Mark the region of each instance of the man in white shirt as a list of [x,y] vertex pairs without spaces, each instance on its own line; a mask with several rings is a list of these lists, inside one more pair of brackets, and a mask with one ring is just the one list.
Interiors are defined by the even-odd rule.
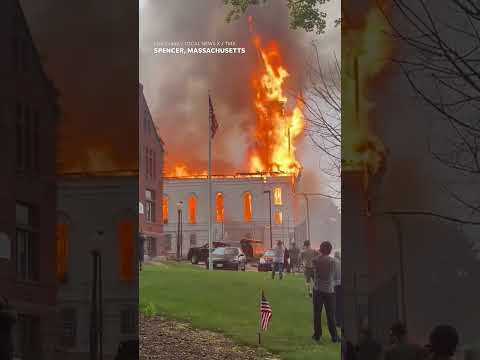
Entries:
[[320,245],[320,255],[313,260],[314,276],[313,302],[314,314],[314,330],[313,339],[319,341],[322,335],[321,316],[324,304],[326,312],[328,328],[333,343],[339,341],[336,324],[335,315],[335,292],[334,292],[336,272],[336,260],[330,256],[332,249],[331,242],[325,241]]
[[334,258],[336,262],[335,276],[334,283],[335,284],[334,288],[336,304],[336,310],[335,314],[336,322],[338,327],[343,327],[343,297],[341,283],[341,260],[340,251],[336,250],[334,254]]

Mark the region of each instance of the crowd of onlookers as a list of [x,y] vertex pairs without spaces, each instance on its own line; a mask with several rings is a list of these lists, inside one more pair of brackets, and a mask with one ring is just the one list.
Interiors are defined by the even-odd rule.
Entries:
[[408,338],[406,327],[401,323],[394,323],[390,329],[390,342],[388,346],[383,347],[374,339],[370,330],[365,328],[361,330],[359,343],[355,346],[348,340],[342,338],[342,360],[451,360],[456,352],[459,342],[459,335],[454,327],[447,325],[441,325],[437,326],[431,331],[428,344],[423,346],[410,342]]
[[322,336],[321,316],[324,306],[327,319],[328,328],[332,342],[341,342],[342,352],[342,360],[449,360],[453,358],[459,343],[459,337],[456,329],[448,325],[439,325],[431,331],[428,345],[422,346],[409,342],[407,331],[405,325],[401,323],[396,323],[391,326],[388,346],[383,346],[374,339],[370,330],[366,328],[361,330],[358,344],[354,345],[338,333],[338,328],[343,328],[342,309],[343,311],[341,279],[341,259],[339,250],[332,257],[332,244],[327,241],[322,242],[318,251],[313,249],[309,241],[305,241],[302,251],[294,244],[287,250],[280,240],[274,250],[274,256],[272,268],[272,280],[278,274],[282,280],[284,271],[291,272],[303,268],[307,293],[312,298],[313,310],[313,339],[318,342]]

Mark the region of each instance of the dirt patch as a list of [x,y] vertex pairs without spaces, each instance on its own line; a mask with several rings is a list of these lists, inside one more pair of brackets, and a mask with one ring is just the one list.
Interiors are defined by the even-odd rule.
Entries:
[[195,360],[199,359],[220,360],[281,360],[263,350],[251,347],[237,345],[231,340],[222,335],[210,331],[194,329],[190,325],[183,323],[165,319],[159,316],[146,317],[140,316],[140,360]]

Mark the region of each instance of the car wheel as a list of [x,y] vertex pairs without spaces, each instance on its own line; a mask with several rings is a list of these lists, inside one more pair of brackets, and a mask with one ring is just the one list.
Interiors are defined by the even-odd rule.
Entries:
[[235,271],[239,271],[239,264],[236,264],[235,269]]
[[197,255],[192,255],[191,259],[191,263],[194,264],[198,264],[198,259]]

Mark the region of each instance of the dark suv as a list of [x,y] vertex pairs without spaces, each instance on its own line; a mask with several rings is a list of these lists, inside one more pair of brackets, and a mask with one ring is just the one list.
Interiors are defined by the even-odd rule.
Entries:
[[[214,250],[212,254],[212,263],[213,269],[221,268],[225,269],[238,270],[246,271],[246,264],[247,260],[245,255],[240,248],[234,247],[222,247]],[[208,259],[206,263],[206,268],[209,269]]]
[[[187,259],[193,264],[197,264],[200,262],[205,262],[208,258],[208,243],[202,246],[198,247],[194,247],[190,248],[187,255]],[[214,249],[227,246],[227,244],[223,242],[213,242],[212,244]]]

